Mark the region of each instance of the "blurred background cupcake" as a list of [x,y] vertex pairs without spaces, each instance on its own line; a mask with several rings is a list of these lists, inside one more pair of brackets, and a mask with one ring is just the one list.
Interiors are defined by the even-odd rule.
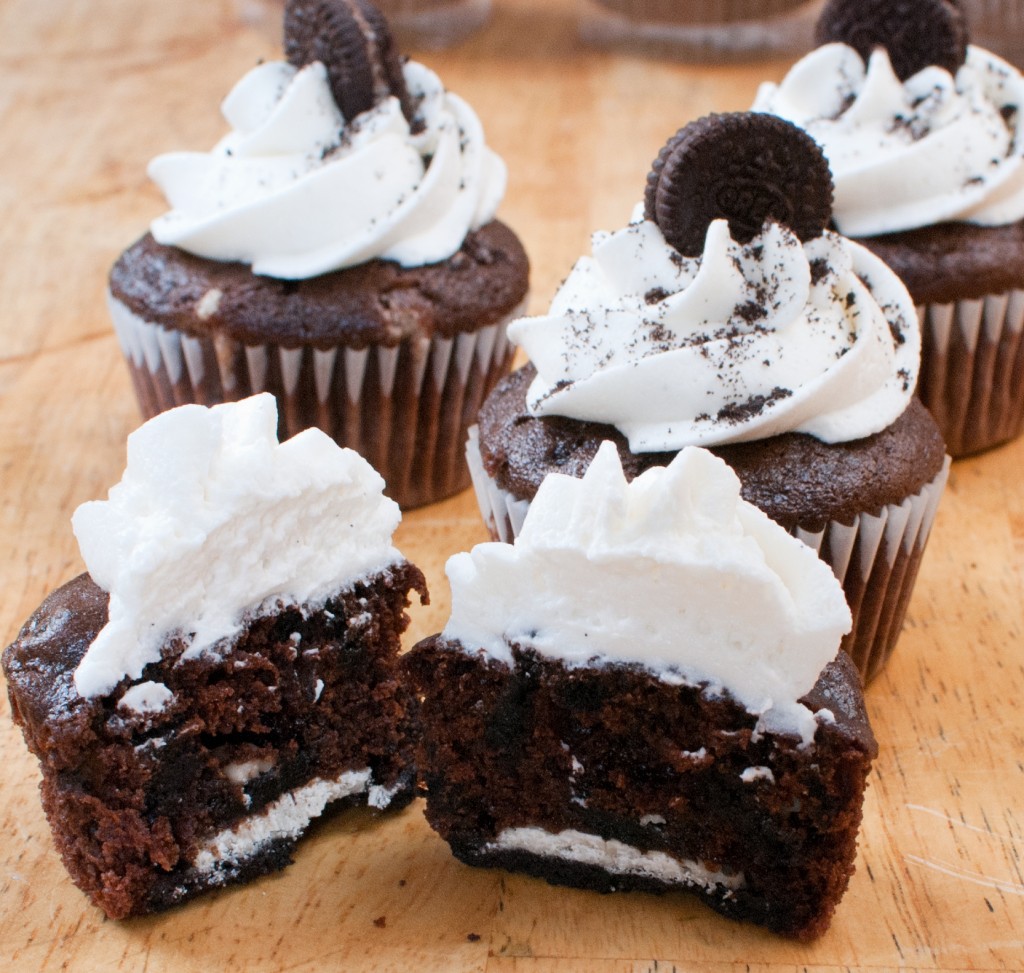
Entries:
[[548,473],[583,476],[603,440],[615,442],[627,478],[667,463],[688,444],[708,447],[731,466],[741,481],[743,497],[817,551],[840,579],[853,616],[853,629],[842,643],[867,681],[881,670],[895,646],[949,468],[942,438],[927,410],[912,396],[919,364],[920,338],[914,304],[898,277],[866,248],[828,230],[832,184],[824,157],[806,133],[777,117],[742,113],[712,116],[690,124],[669,141],[652,167],[644,205],[624,229],[593,235],[593,255],[580,258],[555,296],[547,316],[518,320],[509,332],[532,362],[500,382],[485,403],[466,451],[484,518],[494,537],[509,541],[519,530],[533,496]]
[[823,147],[835,179],[834,225],[881,256],[902,278],[918,306],[924,338],[918,393],[938,422],[953,457],[976,453],[1012,439],[1024,429],[1024,131],[1022,125],[1024,78],[1015,67],[983,48],[969,44],[963,8],[947,0],[829,0],[816,30],[820,46],[795,64],[780,84],[764,84],[753,108],[777,114],[801,126]]
[[428,48],[443,48],[459,42],[487,23],[491,12],[491,0],[378,0],[378,5],[387,17],[400,41],[407,44]]
[[221,106],[231,131],[208,153],[180,152],[157,157],[148,170],[171,206],[116,262],[110,276],[110,308],[144,417],[187,402],[211,405],[268,390],[278,398],[282,439],[314,424],[362,454],[385,476],[388,494],[406,508],[438,500],[469,485],[461,450],[482,399],[512,362],[504,327],[521,310],[527,292],[528,263],[518,237],[494,217],[506,185],[505,165],[486,144],[481,123],[470,107],[422,64],[400,60],[381,14],[365,0],[290,0],[285,9],[285,61],[263,63],[244,76]]
[[622,47],[652,54],[695,61],[710,61],[761,55],[765,56],[800,53],[810,47],[815,18],[824,0],[668,0],[582,0],[580,27],[581,38],[592,44]]
[[1024,4],[1019,0],[959,0],[959,5],[965,15],[972,41],[1010,61],[1019,67],[1024,66]]

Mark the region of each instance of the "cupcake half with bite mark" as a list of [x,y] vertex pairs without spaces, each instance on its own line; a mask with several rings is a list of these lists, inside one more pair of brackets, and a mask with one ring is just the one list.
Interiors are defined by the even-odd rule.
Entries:
[[110,278],[110,307],[143,414],[148,417],[182,403],[214,404],[269,390],[278,399],[282,437],[314,425],[361,453],[383,474],[391,496],[406,508],[432,502],[469,485],[460,450],[481,401],[512,362],[505,324],[523,308],[529,265],[517,236],[493,217],[506,187],[506,167],[485,142],[482,126],[474,111],[420,63],[399,60],[382,15],[365,0],[289,0],[284,18],[286,61],[262,63],[243,78],[221,106],[231,130],[210,153],[182,152],[159,156],[148,169],[172,207],[115,263]]
[[858,673],[838,644],[851,619],[840,584],[821,559],[741,496],[739,480],[723,461],[694,446],[627,482],[614,444],[605,442],[582,478],[553,474],[542,483],[516,544],[486,543],[448,560],[453,612],[442,634],[421,642],[403,659],[424,701],[418,763],[427,785],[426,817],[460,859],[470,865],[497,866],[592,890],[692,891],[721,913],[806,940],[824,931],[853,871],[865,781],[876,746],[867,721]]
[[762,84],[753,108],[781,116],[804,128],[819,143],[829,161],[836,187],[832,220],[840,233],[857,239],[884,260],[902,277],[919,309],[922,326],[922,362],[918,393],[934,416],[954,457],[976,453],[1015,438],[1024,428],[1024,81],[1019,70],[988,51],[970,44],[962,6],[946,0],[831,0],[822,11],[817,30],[819,47],[793,66],[781,84]]
[[279,445],[275,401],[267,394],[211,408],[189,405],[156,416],[129,437],[127,470],[108,498],[79,506],[72,521],[88,571],[49,595],[1,658],[13,716],[40,765],[42,802],[56,846],[72,879],[107,916],[115,919],[158,911],[225,885],[247,881],[290,864],[292,849],[314,821],[352,805],[399,810],[415,796],[416,701],[399,676],[398,651],[411,593],[427,598],[424,576],[391,545],[400,509],[382,493],[383,481],[364,459],[312,428]]
[[866,679],[878,674],[896,643],[948,469],[943,442],[933,420],[913,395],[919,363],[919,334],[913,301],[896,275],[867,249],[827,229],[832,185],[824,158],[806,133],[774,116],[743,113],[702,118],[674,135],[654,162],[643,205],[624,229],[593,236],[593,255],[579,259],[543,317],[522,319],[509,330],[531,361],[498,385],[485,404],[467,452],[485,519],[494,535],[510,541],[545,476],[556,471],[582,476],[605,438],[615,443],[627,477],[663,464],[688,445],[706,446],[732,466],[742,482],[743,496],[817,550],[841,581],[855,620],[843,644]]

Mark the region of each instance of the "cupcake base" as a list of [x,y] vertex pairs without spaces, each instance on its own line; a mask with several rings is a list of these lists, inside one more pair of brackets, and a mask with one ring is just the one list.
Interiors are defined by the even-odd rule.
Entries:
[[186,403],[213,405],[268,391],[278,399],[280,438],[287,438],[310,426],[319,426],[340,444],[361,453],[385,478],[387,493],[406,509],[442,499],[468,487],[471,479],[462,459],[463,443],[484,398],[509,369],[514,351],[506,336],[506,325],[523,311],[522,306],[494,324],[449,338],[413,336],[392,347],[371,345],[361,350],[339,346],[322,349],[306,346],[291,348],[275,344],[247,344],[226,334],[194,336],[144,320],[111,294],[108,304],[144,418]]
[[203,259],[144,235],[117,259],[109,277],[110,309],[144,418],[186,403],[212,405],[266,391],[277,397],[281,440],[313,425],[322,428],[341,445],[358,450],[386,479],[388,494],[407,509],[442,499],[470,485],[461,454],[466,435],[485,396],[510,367],[513,351],[506,338],[506,325],[523,310],[528,290],[528,261],[516,234],[497,220],[469,233],[458,251],[445,261],[412,268],[381,259],[299,281],[254,275],[247,264]]
[[933,415],[946,440],[950,455],[959,457],[977,453],[1009,441],[1024,431],[1024,290],[1015,290],[978,299],[920,305],[918,311],[922,326],[922,364],[917,393]]
[[691,61],[719,61],[752,56],[796,56],[812,46],[814,24],[824,0],[765,0],[761,3],[744,0],[714,0],[708,3],[682,3],[675,0],[583,0],[579,31],[582,40],[594,46],[628,48],[656,56],[675,57]]

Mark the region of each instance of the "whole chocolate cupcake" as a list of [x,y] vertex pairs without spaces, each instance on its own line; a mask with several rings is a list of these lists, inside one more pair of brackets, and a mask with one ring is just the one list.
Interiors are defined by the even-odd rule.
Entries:
[[582,37],[591,43],[637,48],[696,61],[709,61],[754,54],[794,54],[806,50],[812,42],[814,19],[820,0],[595,0],[582,9],[580,29]]
[[920,312],[923,344],[919,394],[936,419],[953,456],[972,454],[1010,440],[1024,430],[1024,143],[1020,107],[1024,102],[1024,78],[1015,67],[969,42],[963,9],[949,0],[831,0],[817,25],[821,46],[795,65],[780,85],[763,84],[753,107],[784,117],[805,129],[823,147],[835,179],[834,225],[881,256],[905,282]]
[[841,581],[853,614],[853,629],[843,642],[867,680],[879,672],[895,645],[948,468],[941,436],[926,411],[912,400],[919,359],[919,333],[913,304],[900,280],[868,250],[826,229],[832,192],[827,165],[810,137],[785,121],[762,114],[714,115],[690,124],[670,140],[653,166],[644,206],[624,230],[595,235],[593,256],[581,258],[555,296],[548,316],[520,320],[509,331],[534,363],[500,383],[481,410],[479,434],[467,451],[486,520],[495,536],[511,538],[540,482],[549,471],[582,475],[603,439],[615,441],[627,477],[664,463],[686,445],[704,445],[728,461],[740,477],[744,497],[820,552]]
[[315,425],[365,456],[385,477],[389,494],[406,508],[438,500],[469,485],[460,450],[480,403],[512,361],[504,329],[526,299],[528,263],[518,237],[493,217],[505,189],[506,169],[485,143],[480,121],[464,101],[446,91],[437,76],[417,62],[400,63],[381,14],[365,0],[290,0],[285,10],[285,62],[262,63],[240,81],[221,108],[232,130],[210,153],[174,153],[156,158],[148,169],[172,206],[116,263],[110,277],[110,308],[145,417],[188,402],[210,405],[268,390],[278,398],[282,437]]

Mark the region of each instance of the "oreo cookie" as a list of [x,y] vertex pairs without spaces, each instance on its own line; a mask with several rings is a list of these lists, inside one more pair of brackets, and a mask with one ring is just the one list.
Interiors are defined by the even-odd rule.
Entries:
[[326,67],[333,95],[344,118],[350,120],[392,95],[399,99],[405,117],[412,123],[414,111],[411,98],[406,87],[400,59],[385,18],[368,0],[288,0],[284,15],[284,52],[288,62],[298,68],[318,60]]
[[661,150],[648,177],[645,198],[645,216],[658,224],[667,242],[688,257],[702,254],[707,228],[714,219],[727,219],[733,239],[741,243],[749,242],[769,220],[788,226],[803,242],[821,235],[831,218],[833,184],[828,164],[820,148],[803,130],[778,117],[759,113],[712,114],[691,123],[675,134]]
[[830,0],[822,11],[816,26],[816,41],[819,45],[832,42],[841,42],[853,47],[866,62],[874,49],[880,46],[886,48],[896,75],[903,81],[927,66],[938,66],[954,74],[965,61],[968,38],[968,31],[965,16],[955,0]]

